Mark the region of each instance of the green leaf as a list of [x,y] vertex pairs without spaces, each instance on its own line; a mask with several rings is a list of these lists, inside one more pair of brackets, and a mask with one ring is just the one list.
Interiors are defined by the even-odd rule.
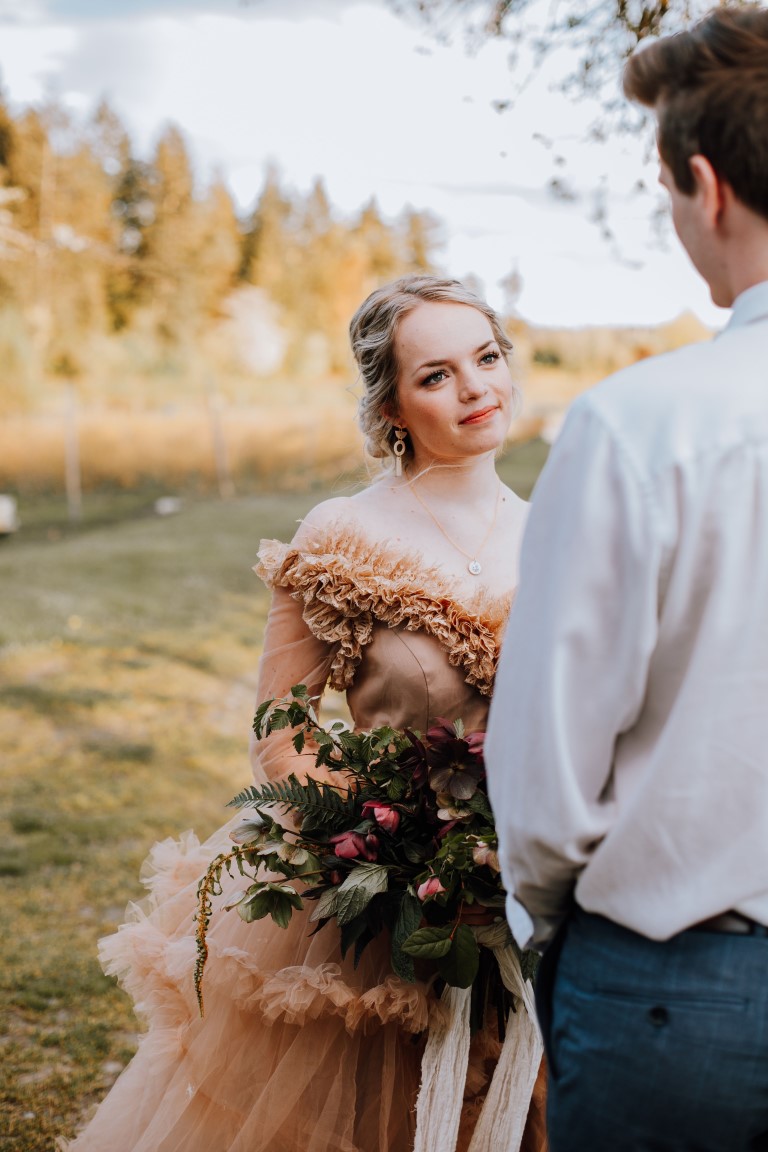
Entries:
[[403,944],[418,928],[422,914],[421,903],[415,896],[407,892],[403,897],[400,903],[397,919],[392,932],[391,945],[391,959],[393,971],[401,978],[410,982],[415,981],[415,973],[413,961],[403,950]]
[[287,715],[289,722],[292,727],[304,726],[307,724],[308,706],[300,702],[293,701],[288,707],[285,714]]
[[264,720],[270,709],[274,703],[274,697],[261,703],[257,709],[253,723],[253,729],[258,739],[263,737],[263,726]]
[[270,890],[275,896],[288,901],[293,908],[300,910],[303,908],[303,902],[301,896],[288,884],[282,884],[271,882],[268,886]]
[[272,905],[271,895],[268,891],[263,890],[254,895],[247,896],[236,904],[238,913],[245,922],[249,923],[265,917],[270,914]]
[[281,898],[274,893],[270,911],[273,921],[282,928],[287,928],[292,915],[292,910],[291,901],[287,898]]
[[297,753],[301,754],[305,744],[305,732],[301,729],[293,738],[293,744]]
[[387,794],[389,799],[394,801],[399,799],[406,793],[406,784],[405,779],[394,777],[387,783]]
[[351,921],[343,926],[341,930],[340,947],[342,957],[345,956],[349,948],[361,938],[368,928],[367,916],[363,915],[359,915]]
[[403,852],[406,858],[410,863],[419,864],[427,859],[431,850],[430,847],[418,845],[412,842],[405,841],[402,846]]
[[479,788],[464,804],[467,808],[486,819],[493,829],[494,819],[492,810],[486,797]]
[[345,925],[357,917],[367,906],[373,896],[386,891],[388,886],[388,869],[383,866],[369,863],[356,866],[338,888],[338,909],[336,914],[340,925]]
[[228,907],[236,907],[241,918],[249,923],[269,915],[282,927],[286,927],[290,920],[293,909],[302,910],[303,902],[300,896],[290,885],[271,882],[260,882],[253,885]]
[[315,907],[310,916],[310,922],[316,922],[322,919],[326,919],[336,915],[338,903],[338,887],[333,887],[326,890],[319,899]]
[[456,987],[465,988],[470,987],[478,972],[480,955],[479,948],[473,932],[467,925],[460,924],[455,931],[449,952],[443,957],[438,965],[439,972],[448,984]]
[[462,719],[458,718],[453,725],[455,734],[458,739],[463,739],[465,731],[465,727]]
[[276,711],[268,722],[267,731],[271,732],[280,730],[290,726],[290,717],[284,712]]
[[439,959],[448,955],[451,949],[451,927],[433,927],[429,926],[414,931],[404,940],[401,946],[403,951],[409,955],[421,959]]
[[294,857],[293,864],[293,870],[295,874],[302,877],[309,876],[319,873],[322,867],[321,859],[309,851],[305,853],[306,859],[299,864]]

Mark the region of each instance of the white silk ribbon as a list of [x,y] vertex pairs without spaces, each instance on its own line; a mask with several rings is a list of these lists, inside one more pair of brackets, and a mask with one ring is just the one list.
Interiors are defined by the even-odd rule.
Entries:
[[[536,1019],[533,989],[529,981],[524,980],[515,948],[509,942],[509,929],[504,921],[490,926],[474,929],[478,942],[494,951],[504,985],[515,998],[516,1011],[509,1016],[505,1041],[469,1146],[469,1152],[519,1152],[534,1086],[543,1053],[543,1047]],[[435,1014],[422,1061],[421,1085],[417,1102],[417,1123],[414,1152],[455,1152],[469,1058],[471,990],[446,987],[441,998],[442,1014]]]

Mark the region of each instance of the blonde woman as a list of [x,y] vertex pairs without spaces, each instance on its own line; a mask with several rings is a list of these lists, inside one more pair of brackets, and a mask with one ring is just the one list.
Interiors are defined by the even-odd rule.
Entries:
[[[359,418],[370,454],[387,462],[378,479],[358,494],[321,503],[307,516],[292,542],[262,541],[257,570],[273,591],[259,678],[258,700],[285,694],[298,682],[319,696],[327,685],[345,692],[354,723],[364,729],[385,723],[424,730],[435,716],[462,717],[468,729],[484,728],[500,640],[516,582],[518,551],[528,506],[498,478],[494,459],[505,438],[517,397],[505,358],[512,348],[494,311],[456,281],[413,275],[378,290],[363,303],[350,324],[351,341],[364,386]],[[229,825],[204,845],[160,846],[152,909],[101,943],[105,968],[119,977],[150,1026],[136,1054],[72,1152],[408,1152],[428,1138],[429,1119],[415,1113],[426,1037],[439,1012],[428,986],[403,982],[390,973],[388,949],[380,940],[367,948],[357,968],[340,956],[334,924],[310,937],[309,912],[295,916],[285,931],[268,920],[246,925],[233,913],[214,916],[209,939],[205,1018],[199,1019],[192,982],[195,949],[192,922],[197,881],[212,857],[228,844]],[[469,1148],[501,1047],[494,1021],[472,1039],[459,1131],[452,1146]],[[256,780],[278,779],[303,769],[286,732],[277,732],[251,750]],[[526,1152],[544,1150],[542,1086],[539,1078],[522,1138]],[[491,1148],[477,1134],[472,1152]]]

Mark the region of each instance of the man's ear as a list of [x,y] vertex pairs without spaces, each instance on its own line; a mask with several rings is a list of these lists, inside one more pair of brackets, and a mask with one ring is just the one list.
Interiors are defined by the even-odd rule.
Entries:
[[707,223],[713,228],[720,223],[730,195],[732,198],[732,192],[729,185],[723,181],[706,157],[700,154],[694,154],[689,159],[689,165],[695,184],[694,196],[699,199],[701,211]]

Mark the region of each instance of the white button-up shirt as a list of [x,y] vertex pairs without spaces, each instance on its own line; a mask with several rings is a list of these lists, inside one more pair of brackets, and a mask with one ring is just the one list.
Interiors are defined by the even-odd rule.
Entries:
[[550,937],[572,901],[653,939],[663,940],[705,918],[733,909],[768,924],[768,281],[740,295],[726,330],[713,340],[639,363],[607,380],[575,401],[537,485],[522,549],[520,585],[505,638],[486,742],[491,800],[496,814],[510,922],[521,944],[533,933],[538,944]]

